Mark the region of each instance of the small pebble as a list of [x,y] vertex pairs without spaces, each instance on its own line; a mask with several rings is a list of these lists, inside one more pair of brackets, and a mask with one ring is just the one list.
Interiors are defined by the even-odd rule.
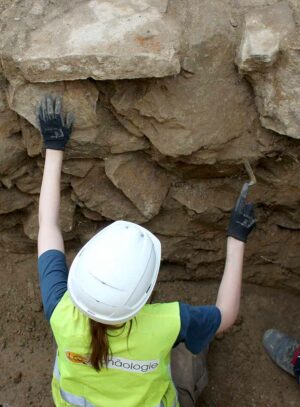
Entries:
[[22,372],[18,372],[13,379],[13,382],[17,384],[21,382],[22,378]]

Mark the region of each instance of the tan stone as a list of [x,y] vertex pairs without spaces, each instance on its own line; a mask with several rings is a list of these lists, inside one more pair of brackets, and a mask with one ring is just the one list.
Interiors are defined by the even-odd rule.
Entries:
[[78,200],[82,202],[87,208],[100,214],[106,218],[115,220],[122,219],[140,223],[145,221],[146,219],[124,195],[121,191],[116,188],[106,176],[104,170],[101,166],[95,166],[84,179],[73,178],[71,183]]
[[215,232],[208,231],[194,238],[178,237],[159,236],[162,244],[162,259],[179,264],[187,264],[189,268],[196,269],[200,263],[214,263],[224,259],[224,251],[225,233]]
[[42,173],[40,169],[36,166],[31,166],[26,172],[25,174],[20,177],[16,179],[15,183],[19,190],[20,190],[25,193],[30,194],[39,194],[41,186],[42,180]]
[[109,147],[104,144],[101,133],[98,128],[90,128],[88,129],[74,129],[64,155],[66,160],[73,159],[80,159],[99,158],[103,159],[109,152]]
[[[51,4],[45,9],[42,21],[37,20],[38,26],[34,29],[27,26],[21,26],[25,44],[17,54],[12,48],[6,48],[6,57],[3,62],[5,72],[11,71],[10,65],[14,64],[30,82],[49,82],[90,78],[102,80],[127,78],[156,77],[177,74],[180,69],[178,50],[179,46],[178,27],[168,20],[163,18],[167,5],[167,1],[159,2],[155,0],[113,0],[109,2],[101,0],[78,1],[75,8],[71,3],[51,9]],[[9,13],[6,18],[14,18]],[[10,43],[8,34],[6,43]]]
[[18,117],[15,112],[11,111],[7,106],[7,109],[3,111],[0,112],[0,133],[1,137],[7,137],[11,135],[20,131],[20,124],[18,118]]
[[149,142],[140,134],[137,138],[135,134],[132,134],[123,127],[116,119],[113,115],[100,101],[97,107],[97,115],[99,123],[99,131],[101,136],[102,145],[109,147],[109,151],[114,154],[140,150],[145,149],[149,146]]
[[26,158],[26,151],[22,142],[22,140],[19,134],[20,130],[20,123],[17,114],[10,110],[7,103],[2,77],[0,75],[0,177],[13,173],[23,164]]
[[[235,180],[230,183],[227,179],[225,182],[221,179],[211,179],[209,180],[203,180],[196,182],[180,183],[172,187],[170,191],[170,197],[174,198],[183,205],[199,214],[211,212],[214,216],[220,215],[220,212],[229,212],[233,207],[239,192],[238,188],[238,184]],[[240,187],[243,185],[240,182]]]
[[89,220],[82,216],[77,216],[76,220],[76,224],[74,230],[74,234],[73,238],[75,237],[80,243],[78,250],[89,240],[97,233],[105,227],[109,225],[111,223],[106,221],[102,221],[98,222]]
[[287,2],[282,1],[277,4],[262,8],[254,9],[248,12],[245,17],[245,21],[242,38],[236,61],[240,70],[245,72],[265,70],[276,62],[283,41],[295,28],[295,24],[292,11]]
[[[252,103],[249,91],[245,84],[237,82],[236,72],[232,69],[232,44],[229,39],[225,37],[218,37],[218,43],[211,42],[212,49],[199,49],[198,54],[199,69],[191,77],[187,78],[183,75],[149,82],[134,82],[124,81],[116,83],[114,92],[110,99],[115,111],[129,131],[133,125],[147,137],[154,146],[162,155],[174,157],[187,156],[198,151],[203,153],[203,161],[211,165],[215,163],[218,158],[222,159],[222,151],[227,148],[227,144],[243,135],[254,134],[248,155],[253,155],[256,145],[256,135],[253,126],[257,114]],[[207,60],[201,61],[201,52],[209,54]],[[205,152],[210,153],[210,157],[205,159]],[[130,125],[122,119],[126,117]],[[238,153],[237,147],[233,153]]]
[[73,113],[75,117],[74,127],[80,129],[94,127],[97,123],[96,107],[98,96],[98,91],[95,85],[90,81],[72,81],[70,82],[60,82],[48,84],[33,84],[29,83],[15,84],[10,85],[8,91],[8,101],[11,109],[15,111],[37,128],[36,111],[37,107],[44,96],[48,94],[55,96],[63,96],[63,107],[64,111]]
[[105,171],[107,175],[117,188],[121,189],[124,193],[143,214],[143,215],[149,219],[158,213],[170,186],[171,180],[167,173],[156,164],[147,159],[146,155],[138,153],[130,153],[108,157],[105,161]]
[[27,153],[29,157],[35,157],[41,154],[43,145],[43,141],[39,130],[32,126],[29,122],[22,118],[20,119],[23,142],[27,150]]
[[0,135],[0,177],[4,175],[10,174],[14,172],[20,168],[25,162],[27,157],[25,148],[22,142],[22,137],[18,134],[12,134],[14,135],[4,137]]
[[95,221],[101,221],[105,220],[105,218],[97,212],[91,210],[85,207],[82,207],[81,210],[82,213],[85,218]]
[[191,216],[185,208],[181,207],[179,208],[165,209],[161,209],[158,215],[154,217],[148,222],[145,225],[145,227],[150,229],[153,233],[166,236],[173,237],[187,237],[195,235],[202,233],[207,230],[207,226],[203,225],[203,222],[199,221],[196,216]]
[[63,232],[68,232],[72,231],[74,224],[74,219],[76,206],[74,202],[72,201],[71,196],[71,190],[64,190],[61,196],[60,217],[60,226]]
[[64,160],[63,162],[62,171],[67,174],[82,178],[86,176],[89,171],[90,171],[94,164],[94,160],[88,160],[80,159],[74,160],[70,159],[72,160]]
[[300,169],[300,163],[297,158],[289,156],[284,156],[275,160],[263,160],[260,167],[256,169],[256,174],[259,180],[258,184],[253,189],[252,197],[255,202],[261,202],[267,205],[273,206],[275,205],[279,206],[292,207],[294,208],[298,206],[300,194],[300,180],[298,176]]
[[148,147],[149,144],[145,137],[137,137],[131,134],[123,127],[118,122],[111,112],[99,102],[97,106],[97,119],[98,123],[96,127],[92,127],[84,129],[74,129],[67,147],[65,154],[66,159],[73,158],[103,158],[112,153],[123,153],[123,152],[140,150]]
[[20,131],[20,124],[17,116],[15,112],[11,111],[8,105],[6,95],[6,84],[3,76],[0,73],[0,137],[7,137],[11,135]]
[[30,239],[37,242],[39,226],[38,205],[32,205],[30,209],[29,208],[27,217],[23,218],[23,229],[26,236]]
[[16,188],[7,189],[2,187],[0,187],[0,214],[4,214],[12,212],[16,210],[25,208],[31,204],[32,202],[32,198],[21,192]]
[[299,56],[299,30],[297,30],[292,11],[287,2],[281,2],[275,5],[250,11],[245,18],[245,25],[237,59],[237,63],[241,71],[250,81],[254,89],[257,107],[260,114],[260,119],[263,126],[284,135],[298,139],[300,138],[299,113],[300,93],[298,83],[300,69]]

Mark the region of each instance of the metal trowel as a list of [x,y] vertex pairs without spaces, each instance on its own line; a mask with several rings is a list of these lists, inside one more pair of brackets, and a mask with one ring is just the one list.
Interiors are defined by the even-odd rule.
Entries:
[[244,158],[243,161],[245,168],[249,176],[249,181],[243,184],[239,197],[236,204],[236,208],[240,206],[241,200],[246,201],[246,200],[248,193],[249,187],[255,185],[257,181],[248,159]]

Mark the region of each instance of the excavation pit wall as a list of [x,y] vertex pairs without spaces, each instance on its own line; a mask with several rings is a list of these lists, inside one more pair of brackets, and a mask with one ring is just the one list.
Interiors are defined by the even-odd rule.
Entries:
[[[2,88],[3,109],[0,114],[2,119],[0,211],[1,221],[1,249],[17,253],[35,252],[38,227],[38,203],[44,160],[41,137],[35,123],[35,106],[44,94],[63,95],[65,111],[72,111],[76,116],[75,128],[65,152],[62,179],[61,225],[67,247],[77,250],[94,234],[114,220],[121,219],[140,223],[158,236],[162,244],[162,260],[167,269],[173,266],[173,278],[197,280],[219,278],[224,267],[226,232],[231,210],[243,184],[249,179],[242,162],[245,157],[249,159],[256,175],[257,184],[250,188],[249,200],[255,204],[257,226],[250,238],[246,249],[244,280],[256,284],[300,289],[299,280],[300,251],[299,244],[300,213],[299,206],[299,141],[261,128],[259,121],[251,122],[251,133],[243,133],[241,137],[247,137],[248,146],[238,139],[215,145],[210,150],[206,145],[190,155],[168,156],[159,151],[162,142],[164,152],[179,148],[176,139],[181,137],[183,150],[191,143],[206,138],[199,122],[197,129],[189,130],[188,125],[195,126],[193,120],[200,122],[199,111],[190,111],[185,123],[176,118],[170,104],[180,82],[194,81],[194,77],[187,79],[180,74],[173,78],[98,82],[90,80],[41,84],[23,84],[13,92],[11,103],[15,111],[5,106],[5,89]],[[209,118],[223,135],[223,126],[235,127],[227,113],[217,125],[218,117],[213,115]],[[176,96],[177,104],[188,110],[193,94],[185,99]],[[244,90],[250,103],[252,95],[245,83]],[[225,159],[229,151],[236,159]],[[255,114],[253,105],[246,107]],[[156,145],[150,142],[154,133]],[[242,127],[239,114],[238,126]],[[128,131],[132,127],[135,133]],[[259,131],[259,138],[254,137]]]
[[2,34],[0,104],[1,125],[0,172],[1,249],[17,253],[34,252],[38,226],[38,200],[44,160],[42,144],[35,117],[36,106],[45,94],[63,96],[64,110],[73,112],[76,119],[73,133],[65,153],[62,181],[61,225],[67,247],[77,250],[97,231],[115,219],[124,219],[142,224],[156,234],[162,242],[163,269],[171,270],[174,279],[202,280],[220,278],[224,265],[226,230],[231,210],[243,184],[248,179],[241,160],[247,157],[253,168],[258,182],[251,190],[249,198],[256,205],[257,227],[247,244],[244,280],[255,284],[300,289],[299,277],[300,253],[299,248],[300,200],[298,123],[300,114],[295,107],[300,99],[296,85],[300,61],[295,49],[299,7],[292,2],[277,2],[265,7],[263,2],[237,3],[234,8],[230,2],[155,2],[113,2],[109,5],[103,1],[76,2],[76,9],[54,2],[49,5],[42,1],[28,3],[25,9],[17,2],[6,7],[1,14]]
[[[249,160],[257,179],[249,194],[249,200],[255,204],[257,226],[250,236],[245,252],[244,283],[300,293],[300,171],[299,111],[300,95],[298,86],[300,67],[298,26],[300,14],[299,2],[255,1],[146,1],[132,2],[74,1],[72,7],[57,1],[42,1],[6,2],[1,6],[0,155],[0,247],[4,257],[20,259],[20,267],[35,256],[38,227],[38,201],[44,161],[44,153],[35,115],[36,106],[44,95],[62,96],[64,112],[72,111],[75,116],[74,130],[65,152],[62,177],[61,225],[70,263],[78,250],[91,236],[114,220],[121,219],[137,222],[155,233],[162,243],[161,284],[184,282],[197,285],[206,280],[219,281],[224,267],[226,232],[231,210],[247,177],[243,164],[244,157]],[[29,291],[40,308],[37,281],[29,279]]]

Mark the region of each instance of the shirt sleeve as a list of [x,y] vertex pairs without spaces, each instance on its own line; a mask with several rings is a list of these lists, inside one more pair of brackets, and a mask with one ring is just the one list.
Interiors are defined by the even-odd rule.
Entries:
[[66,261],[65,254],[58,250],[48,250],[41,255],[38,259],[38,267],[41,293],[45,316],[48,321],[50,321],[51,316],[56,306],[67,290],[68,268]]
[[212,340],[221,322],[221,311],[215,306],[193,306],[180,302],[179,305],[180,309],[181,327],[180,332],[174,346],[175,346],[182,342],[186,345],[187,349],[194,354],[200,353],[201,351],[205,349]]

